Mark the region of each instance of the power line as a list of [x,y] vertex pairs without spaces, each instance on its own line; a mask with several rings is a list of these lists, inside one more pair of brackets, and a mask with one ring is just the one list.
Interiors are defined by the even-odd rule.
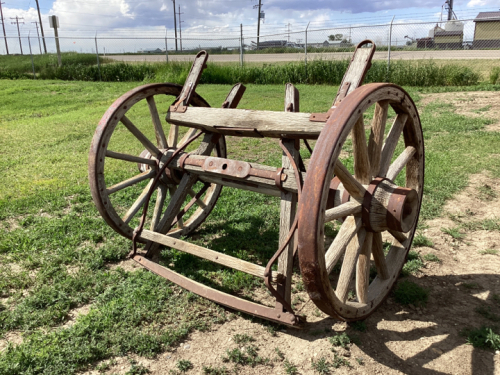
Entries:
[[38,42],[40,50],[40,54],[42,54],[41,44],[40,41],[40,37],[38,27],[38,22],[36,21],[30,23],[34,23],[36,27],[37,32]]

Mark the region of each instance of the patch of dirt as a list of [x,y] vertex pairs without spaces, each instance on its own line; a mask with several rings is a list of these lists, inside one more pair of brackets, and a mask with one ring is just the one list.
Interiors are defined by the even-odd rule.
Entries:
[[63,328],[67,328],[73,325],[76,321],[76,320],[79,316],[88,314],[90,310],[91,304],[87,304],[89,305],[84,305],[74,309],[70,310],[68,314],[69,316],[69,320],[59,327]]
[[21,333],[16,331],[10,331],[12,332],[7,332],[3,338],[0,338],[0,353],[6,349],[9,345],[9,344],[16,345],[22,343],[23,339]]
[[445,103],[451,103],[455,106],[456,113],[470,117],[483,117],[490,118],[497,121],[496,123],[486,126],[484,130],[491,131],[500,131],[500,93],[496,92],[489,92],[481,91],[479,92],[467,92],[445,93],[439,93],[423,95],[423,99],[420,101],[419,106],[424,107],[430,103],[438,101]]
[[142,267],[135,262],[135,261],[131,259],[127,259],[114,264],[113,264],[109,266],[109,269],[113,270],[117,268],[121,268],[126,271],[131,272],[136,270]]
[[[484,173],[471,176],[469,186],[447,203],[443,210],[443,216],[427,222],[423,234],[433,242],[433,247],[413,248],[423,255],[432,253],[439,258],[439,262],[428,261],[418,277],[408,278],[430,292],[428,303],[424,307],[402,306],[390,296],[365,322],[367,331],[359,332],[344,322],[337,321],[320,312],[303,291],[295,291],[292,295],[298,313],[306,315],[308,323],[304,329],[282,328],[269,329],[268,325],[248,317],[238,317],[221,325],[213,325],[209,331],[194,332],[175,347],[153,359],[140,358],[135,356],[115,358],[105,373],[124,374],[131,369],[130,358],[145,366],[154,374],[176,373],[178,360],[189,360],[194,367],[186,374],[203,374],[203,367],[226,368],[230,374],[235,365],[224,361],[228,351],[237,348],[245,352],[245,344],[234,343],[234,334],[252,336],[259,356],[270,360],[268,365],[238,366],[236,372],[242,375],[259,374],[285,374],[284,362],[276,353],[276,347],[283,353],[287,361],[296,366],[299,374],[316,374],[310,363],[323,357],[332,363],[335,358],[328,338],[337,333],[346,332],[352,337],[357,335],[357,342],[348,349],[335,348],[338,356],[348,361],[351,367],[330,368],[330,373],[343,374],[477,375],[500,375],[500,354],[473,348],[460,333],[463,329],[498,325],[476,311],[479,307],[491,308],[499,314],[500,306],[493,296],[500,296],[500,255],[480,255],[479,250],[500,248],[500,231],[480,228],[473,223],[500,219],[500,181]],[[464,237],[457,239],[444,232],[442,228],[459,228]],[[255,292],[254,298],[269,305],[271,299],[266,292]],[[115,265],[127,268],[133,266],[130,260]],[[84,374],[99,374],[96,370]]]

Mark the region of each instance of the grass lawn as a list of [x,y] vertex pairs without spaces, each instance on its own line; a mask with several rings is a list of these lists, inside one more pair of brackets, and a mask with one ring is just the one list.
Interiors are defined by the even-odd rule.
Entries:
[[[196,296],[148,272],[141,270],[130,271],[116,266],[130,250],[131,242],[114,233],[100,217],[91,199],[87,175],[88,150],[96,126],[104,112],[116,98],[138,85],[134,83],[107,83],[15,80],[0,80],[0,175],[0,337],[14,333],[22,335],[23,343],[0,352],[0,374],[67,374],[86,369],[95,369],[99,360],[134,353],[151,358],[166,350],[195,329],[201,330],[232,318],[232,314],[219,306]],[[467,184],[469,175],[487,170],[494,176],[500,176],[500,133],[485,131],[483,127],[495,121],[481,117],[467,117],[455,113],[452,105],[435,102],[427,105],[420,113],[424,131],[426,154],[425,188],[421,221],[438,216],[445,201]],[[220,199],[206,222],[197,232],[195,241],[209,248],[252,261],[266,261],[278,248],[279,204],[277,199],[239,190],[223,189]],[[219,285],[224,290],[245,295],[262,286],[256,278],[197,260],[188,255],[166,249],[163,259],[190,277]],[[276,140],[244,139],[228,139],[228,157],[278,166],[282,157]],[[283,111],[284,87],[280,85],[249,85],[239,107]],[[297,85],[301,96],[300,108],[304,112],[323,112],[330,107],[337,87]],[[202,85],[196,90],[214,106],[220,107],[231,86],[226,85]],[[89,311],[72,322],[70,311],[88,305]],[[407,88],[419,107],[422,90]]]

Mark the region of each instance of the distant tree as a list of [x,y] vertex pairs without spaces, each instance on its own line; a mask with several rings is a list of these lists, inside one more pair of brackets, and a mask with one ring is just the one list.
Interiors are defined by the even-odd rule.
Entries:
[[328,40],[331,41],[342,40],[343,36],[343,34],[337,34],[333,35],[333,34],[328,36]]

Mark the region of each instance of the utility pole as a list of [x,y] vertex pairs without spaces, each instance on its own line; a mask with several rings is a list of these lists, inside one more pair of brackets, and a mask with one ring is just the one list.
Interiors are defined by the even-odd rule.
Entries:
[[177,19],[175,8],[175,0],[172,0],[173,2],[174,20],[175,39],[175,48],[176,52],[178,50],[177,41],[177,34],[176,17]]
[[2,22],[3,31],[5,43],[6,49],[6,54],[9,55],[8,45],[6,35],[4,23],[3,13],[1,5],[5,3],[0,2],[0,19]]
[[259,4],[258,5],[254,5],[253,8],[258,8],[258,14],[257,31],[257,43],[256,47],[257,51],[259,48],[260,30],[261,9],[262,6],[261,1],[262,0],[259,0]]
[[[20,33],[19,24],[19,19],[25,19],[23,18],[19,18],[17,15],[15,18],[11,17],[11,19],[15,19],[17,21],[15,22],[11,22],[11,24],[17,24],[18,33],[20,46],[21,55],[23,55],[22,45]],[[23,24],[24,24],[24,22],[20,22]]]
[[180,38],[180,49],[182,52],[182,32],[181,23],[184,21],[181,21],[181,14],[185,14],[180,12],[180,6],[178,7],[179,11],[178,13],[179,17],[179,30],[180,36],[179,34]]
[[36,0],[36,1],[38,12],[39,21],[42,38],[44,49],[45,54],[47,54],[47,49],[44,34],[43,26],[41,18],[40,8],[39,5],[38,0]]
[[448,21],[452,20],[453,18],[453,0],[447,0],[446,3],[448,6]]
[[40,50],[40,54],[42,54],[41,44],[40,41],[40,37],[38,29],[38,22],[36,21],[30,23],[34,23],[36,26],[38,41]]
[[287,24],[288,28],[288,43],[290,43],[290,23]]

